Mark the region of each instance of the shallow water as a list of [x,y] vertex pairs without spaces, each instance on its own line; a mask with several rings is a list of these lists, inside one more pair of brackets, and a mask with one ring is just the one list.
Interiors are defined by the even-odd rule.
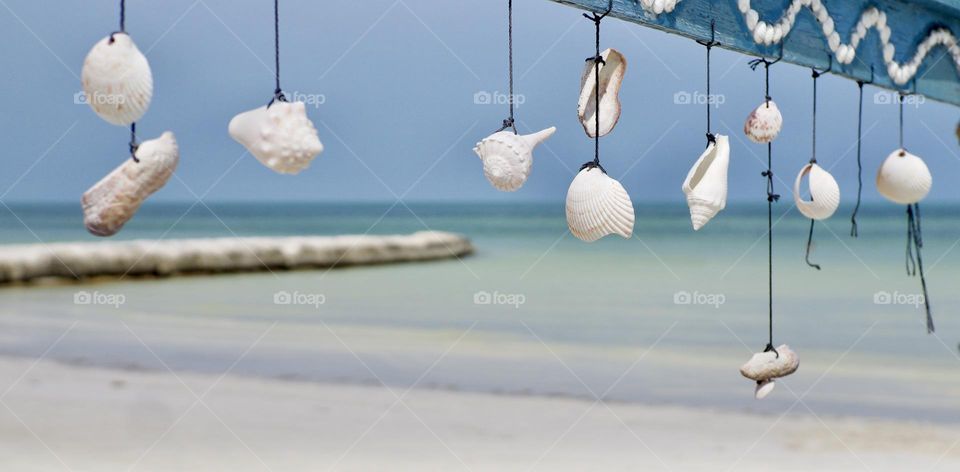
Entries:
[[[953,219],[960,207],[924,206],[924,260],[937,329],[936,336],[926,335],[918,279],[904,275],[906,219],[902,209],[886,205],[862,208],[859,239],[849,237],[849,207],[816,228],[814,259],[823,270],[809,269],[803,261],[808,222],[784,202],[775,206],[775,343],[787,343],[802,356],[801,368],[762,403],[752,399],[752,383],[738,375],[738,366],[767,342],[766,206],[733,204],[699,233],[692,232],[683,206],[660,205],[638,208],[635,238],[582,243],[566,232],[562,205],[403,204],[165,205],[146,206],[121,234],[122,239],[361,233],[386,234],[432,229],[459,232],[472,238],[478,250],[473,257],[425,264],[151,280],[122,280],[95,284],[5,288],[0,293],[0,354],[39,357],[55,342],[46,357],[73,364],[250,375],[302,381],[361,383],[584,397],[602,396],[611,401],[673,403],[778,414],[792,410],[960,422],[960,323],[954,313],[960,297],[953,288],[960,272],[959,233]],[[0,242],[94,240],[85,234],[77,207],[35,205],[0,210]],[[74,303],[79,292],[124,297],[121,306]],[[322,300],[324,304],[276,304],[274,297],[284,293],[304,303]]]

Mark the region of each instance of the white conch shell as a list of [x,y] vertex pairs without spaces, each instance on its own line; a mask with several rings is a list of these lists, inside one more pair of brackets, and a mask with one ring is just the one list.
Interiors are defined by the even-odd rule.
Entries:
[[635,219],[633,204],[624,187],[616,180],[610,177],[598,167],[586,167],[579,172],[569,187],[566,200],[566,213],[569,230],[578,238],[587,242],[593,242],[607,235],[616,234],[626,238],[631,238]]
[[691,219],[694,230],[699,230],[718,213],[725,208],[727,195],[727,178],[729,163],[729,146],[728,137],[723,135],[715,135],[716,143],[710,143],[689,172],[682,186],[682,190],[686,196],[691,215]]
[[[815,163],[809,163],[803,167],[796,179],[793,191],[795,204],[800,212],[808,218],[815,220],[825,220],[834,214],[840,203],[840,190],[838,184],[831,174]],[[803,199],[800,188],[804,175],[808,175],[809,190],[811,199],[808,201]]]
[[755,389],[755,398],[759,400],[764,398],[770,394],[774,389],[775,385],[775,381],[772,379],[762,381],[758,382]]
[[748,117],[744,125],[744,132],[749,139],[755,143],[764,144],[772,142],[778,135],[782,128],[783,120],[782,115],[774,101],[770,100],[765,102],[755,109]]
[[231,136],[242,145],[262,163],[276,172],[287,174],[296,174],[308,167],[311,161],[324,149],[313,124],[307,117],[304,102],[287,102],[277,101],[269,106],[265,106],[239,114],[230,121],[228,129]]
[[740,367],[740,371],[743,376],[755,381],[760,382],[789,375],[795,372],[799,366],[799,357],[785,344],[776,348],[777,352],[771,351],[755,353],[747,363]]
[[110,236],[118,232],[128,220],[132,218],[145,199],[165,185],[173,173],[179,161],[179,149],[173,133],[166,131],[158,138],[141,143],[135,153],[139,162],[128,159],[83,194],[82,203],[85,225],[89,232],[98,236]]
[[[600,136],[604,136],[613,130],[621,114],[621,106],[618,94],[621,87],[627,64],[624,56],[619,51],[610,48],[600,54],[605,63],[600,63],[600,70],[599,114]],[[589,137],[595,137],[597,108],[595,102],[596,88],[595,61],[591,59],[586,62],[581,81],[581,91],[578,106],[578,115],[585,131]]]
[[899,149],[890,154],[882,164],[878,172],[876,182],[879,193],[889,200],[901,204],[912,204],[921,201],[929,192],[932,186],[932,177],[928,168],[921,158],[910,153],[903,149]]
[[82,85],[87,102],[101,118],[114,125],[128,125],[140,119],[147,110],[151,101],[153,89],[153,80],[149,62],[126,33],[117,32],[99,41],[89,52],[85,59],[81,74]]
[[489,182],[497,189],[503,191],[514,191],[519,189],[525,182],[529,176],[532,168],[534,148],[554,134],[556,128],[552,127],[530,135],[518,135],[510,131],[505,130],[494,133],[477,144],[473,151],[482,159],[484,173]]

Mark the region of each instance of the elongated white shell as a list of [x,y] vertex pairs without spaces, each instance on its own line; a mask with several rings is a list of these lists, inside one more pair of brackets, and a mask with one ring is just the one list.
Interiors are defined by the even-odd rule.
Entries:
[[921,201],[929,192],[932,186],[932,177],[928,168],[922,159],[900,148],[889,155],[879,169],[876,181],[879,193],[892,202],[903,204],[912,204]]
[[[618,94],[621,87],[627,64],[624,56],[618,51],[611,48],[602,52],[601,56],[605,63],[600,63],[600,90],[599,94],[600,136],[604,136],[612,131],[619,119],[621,112],[621,106]],[[597,108],[595,103],[596,93],[596,72],[595,61],[591,59],[586,62],[581,81],[581,91],[578,106],[578,115],[586,133],[590,137],[595,137]]]
[[578,238],[587,242],[593,242],[607,235],[616,234],[626,238],[631,238],[635,220],[634,209],[629,196],[621,183],[610,177],[598,168],[585,168],[579,172],[569,187],[566,202],[566,213],[569,230]]
[[757,383],[755,390],[755,398],[759,400],[764,398],[770,394],[774,389],[775,385],[775,381],[773,379],[769,379]]
[[728,187],[727,180],[729,161],[729,146],[728,137],[723,135],[717,135],[715,144],[711,142],[690,170],[682,186],[682,190],[686,196],[694,230],[700,229],[725,207]]
[[229,134],[241,144],[262,163],[278,173],[296,174],[308,167],[311,161],[324,149],[313,124],[307,117],[304,102],[284,102],[276,101],[270,107],[265,106],[239,114],[233,118],[229,124]]
[[145,199],[165,185],[173,173],[179,162],[179,149],[173,133],[168,131],[158,138],[141,143],[135,154],[139,161],[127,160],[83,194],[82,203],[85,225],[89,232],[98,236],[110,236],[117,233],[127,221],[132,218]]
[[482,159],[484,173],[489,182],[497,189],[503,191],[516,191],[525,183],[532,169],[534,148],[554,134],[556,128],[552,127],[539,132],[524,136],[515,134],[511,131],[500,131],[486,138],[477,144],[473,151]]
[[[796,179],[793,191],[795,204],[800,212],[808,218],[816,220],[825,220],[834,214],[840,204],[840,189],[835,179],[825,170],[815,163],[809,163],[803,167]],[[804,175],[808,175],[809,189],[811,200],[804,200],[800,188]]]
[[775,102],[771,100],[765,102],[755,109],[748,117],[744,125],[744,132],[749,139],[756,143],[764,144],[772,142],[778,135],[782,128],[783,121],[782,116]]
[[799,366],[799,357],[785,344],[775,348],[779,355],[772,351],[755,353],[748,362],[741,366],[740,371],[743,376],[755,381],[760,382],[789,375],[795,372]]
[[82,85],[87,102],[102,119],[114,125],[128,125],[140,119],[148,109],[152,98],[153,86],[152,74],[148,61],[126,33],[115,33],[98,42],[89,52],[85,59],[81,74]]

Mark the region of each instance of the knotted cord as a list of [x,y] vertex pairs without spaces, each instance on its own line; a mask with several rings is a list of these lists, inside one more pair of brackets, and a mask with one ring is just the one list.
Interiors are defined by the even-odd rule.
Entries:
[[708,145],[716,142],[715,136],[712,132],[711,119],[711,107],[712,103],[711,86],[711,51],[714,46],[718,46],[721,44],[715,40],[715,20],[711,20],[711,39],[708,41],[697,40],[697,42],[706,47],[706,124],[707,130],[706,134]]
[[[817,79],[824,73],[828,72],[832,67],[832,59],[831,65],[827,70],[821,71],[812,68],[813,90],[812,121],[812,156],[809,162],[811,164],[817,164],[816,153],[817,146],[816,141],[817,117]],[[805,260],[807,265],[821,271],[820,265],[811,262],[810,259],[811,250],[813,245],[813,238],[815,223],[817,221],[811,218],[806,249]],[[814,198],[811,194],[811,200]]]
[[275,47],[275,88],[273,97],[267,106],[269,108],[275,101],[288,102],[282,91],[280,83],[280,53],[279,30],[279,0],[274,0],[274,15]]
[[518,134],[515,124],[514,103],[514,76],[513,53],[513,35],[512,22],[513,14],[512,6],[513,0],[508,0],[508,52],[509,74],[509,93],[508,97],[509,111],[509,117],[503,120],[502,126],[498,131],[502,131],[508,128],[512,128],[514,134]]
[[[772,204],[779,200],[780,196],[774,193],[774,187],[772,167],[772,142],[767,142],[767,169],[760,174],[766,178],[767,187],[768,217],[768,229],[767,233],[768,239],[768,343],[763,352],[774,352],[778,358],[779,354],[773,346],[773,236]],[[771,99],[770,92],[769,67],[782,59],[782,53],[781,57],[773,61],[762,58],[755,59],[749,62],[750,69],[755,70],[762,63],[765,67],[765,99],[768,107]]]
[[595,126],[594,147],[595,153],[594,160],[586,163],[582,165],[580,170],[591,168],[599,168],[602,172],[607,173],[600,163],[599,152],[600,130],[600,64],[606,64],[600,52],[600,28],[602,20],[612,11],[613,2],[610,0],[606,11],[602,14],[593,13],[589,14],[584,13],[583,16],[589,20],[593,21],[595,25],[595,55],[585,60],[594,62],[595,88],[594,92],[595,108]]
[[[919,273],[924,300],[927,329],[928,333],[934,333],[935,328],[932,316],[922,260],[921,250],[923,246],[923,242],[921,226],[921,219],[919,203],[915,203],[907,206],[907,221],[906,270],[908,276],[915,276]],[[905,152],[903,145],[904,139],[903,124],[904,120],[903,105],[905,93],[900,91],[899,98],[899,120],[900,124],[899,137],[901,148],[901,157]]]
[[[126,34],[125,27],[126,10],[125,9],[125,0],[120,0],[119,29],[120,30],[110,33],[108,43],[113,44],[115,40],[114,36],[119,33]],[[139,146],[139,145],[136,141],[136,122],[131,123],[130,132],[130,140],[128,145],[130,156],[134,162],[140,162],[135,154]]]

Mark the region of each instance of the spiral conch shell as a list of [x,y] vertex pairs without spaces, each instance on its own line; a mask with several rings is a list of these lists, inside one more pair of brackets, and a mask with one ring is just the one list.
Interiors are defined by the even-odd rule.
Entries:
[[179,161],[179,149],[173,133],[168,131],[158,138],[141,143],[135,153],[139,163],[129,158],[82,195],[82,204],[85,225],[89,232],[97,236],[110,236],[116,234],[135,214],[145,199],[165,185],[173,173]]
[[324,150],[313,124],[307,116],[304,102],[292,102],[276,101],[271,104],[236,115],[229,124],[228,130],[231,137],[241,144],[262,163],[276,172],[286,174],[296,174],[308,167],[311,161]]
[[761,399],[767,396],[774,388],[774,379],[786,376],[795,372],[799,366],[799,356],[784,344],[776,348],[776,353],[772,350],[754,354],[749,361],[740,367],[740,371],[743,376],[757,382],[755,397]]
[[[840,204],[840,189],[835,179],[825,170],[815,163],[809,163],[803,167],[796,179],[793,191],[795,204],[800,212],[808,218],[815,220],[825,220],[834,214]],[[808,201],[803,199],[800,188],[804,176],[808,176],[809,191],[811,199]]]
[[139,120],[147,110],[151,102],[153,89],[153,80],[149,63],[127,33],[117,32],[99,41],[89,52],[85,59],[81,75],[81,79],[86,101],[100,117],[111,124],[125,126]]
[[715,135],[715,142],[711,142],[694,165],[690,170],[682,186],[682,190],[686,197],[691,216],[691,222],[695,231],[700,229],[725,207],[728,187],[727,180],[729,161],[729,144],[728,137],[723,135]]
[[917,203],[927,196],[932,186],[932,177],[928,168],[921,158],[910,153],[903,149],[899,149],[890,154],[884,161],[879,169],[876,181],[879,193],[892,202],[906,205]]
[[744,132],[749,139],[755,143],[764,144],[772,142],[778,135],[782,128],[783,120],[782,115],[774,101],[770,100],[765,102],[755,109],[748,117],[744,125]]
[[[619,119],[621,112],[621,105],[618,95],[621,87],[627,64],[624,56],[618,51],[611,48],[601,53],[604,63],[600,63],[599,116],[600,136],[604,136],[613,130]],[[581,91],[578,106],[578,116],[588,137],[595,137],[597,109],[596,102],[596,68],[594,59],[589,59],[586,63],[581,81]]]
[[588,166],[578,173],[569,187],[566,199],[566,213],[568,226],[573,235],[586,242],[593,242],[607,235],[616,234],[626,238],[631,238],[635,219],[634,208],[629,196],[620,182],[608,176],[601,168]]
[[532,168],[534,148],[554,134],[556,128],[552,127],[530,135],[519,135],[507,130],[497,132],[486,138],[477,144],[473,151],[482,159],[484,173],[489,182],[497,189],[503,191],[516,191],[523,185],[529,176]]

